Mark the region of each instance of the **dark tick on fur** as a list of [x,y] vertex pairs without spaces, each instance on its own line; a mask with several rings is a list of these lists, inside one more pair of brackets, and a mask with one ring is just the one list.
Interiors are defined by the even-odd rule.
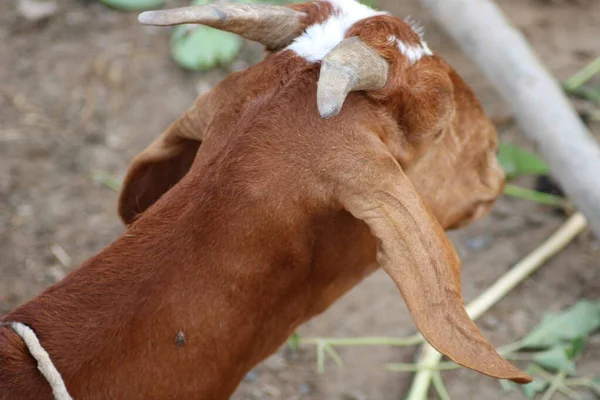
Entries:
[[177,346],[181,348],[182,347],[185,345],[185,336],[183,332],[184,331],[179,331],[177,334],[175,339]]

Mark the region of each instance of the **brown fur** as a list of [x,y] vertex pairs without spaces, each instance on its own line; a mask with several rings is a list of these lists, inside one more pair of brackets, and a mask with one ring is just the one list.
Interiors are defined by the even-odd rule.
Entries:
[[[439,349],[463,364],[491,375],[525,383],[529,378],[497,357],[465,314],[460,293],[460,262],[442,230],[460,226],[484,214],[502,189],[503,175],[495,160],[496,140],[494,130],[470,89],[440,57],[425,58],[413,66],[390,48],[380,30],[391,26],[399,37],[412,35],[405,23],[391,17],[377,17],[352,31],[390,61],[392,74],[387,86],[379,92],[350,94],[340,115],[324,121],[317,112],[316,93],[319,64],[310,65],[290,52],[269,55],[261,64],[230,76],[204,96],[133,162],[123,186],[118,212],[130,228],[117,241],[30,302],[4,317],[3,321],[18,321],[31,326],[49,353],[75,399],[227,399],[250,368],[276,350],[300,324],[318,314],[377,268],[376,260],[397,283],[419,328]],[[0,327],[0,399],[48,399],[50,391],[21,342],[7,327]],[[177,340],[178,332],[184,333],[185,343]]]
[[316,1],[314,2],[300,3],[288,5],[289,8],[305,13],[306,17],[303,25],[304,29],[314,24],[322,23],[328,19],[334,11],[332,4],[326,1]]

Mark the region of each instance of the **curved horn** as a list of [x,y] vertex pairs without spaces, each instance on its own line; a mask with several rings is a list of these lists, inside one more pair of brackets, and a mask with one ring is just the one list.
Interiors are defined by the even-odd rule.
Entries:
[[339,113],[348,94],[353,91],[382,89],[387,82],[389,70],[389,63],[375,51],[357,37],[353,37],[344,40],[329,53],[325,57],[322,63],[318,85],[317,101],[320,114],[325,119],[335,116]]
[[139,22],[146,25],[152,25],[167,26],[183,24],[201,24],[217,29],[234,33],[247,39],[259,42],[268,48],[274,50],[282,48],[291,43],[301,32],[303,28],[303,20],[306,14],[286,7],[260,4],[209,4],[164,10],[148,11],[141,13],[138,18]]

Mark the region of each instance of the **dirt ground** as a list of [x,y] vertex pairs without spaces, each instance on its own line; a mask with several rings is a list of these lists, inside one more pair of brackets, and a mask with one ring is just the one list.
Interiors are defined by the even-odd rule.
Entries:
[[[137,25],[135,15],[113,11],[91,0],[61,0],[58,11],[45,23],[31,23],[18,16],[13,1],[0,1],[0,314],[5,313],[61,278],[82,261],[102,249],[124,230],[115,212],[117,193],[91,178],[96,170],[121,178],[130,160],[190,105],[197,94],[227,74],[227,69],[204,74],[181,71],[170,59],[168,30]],[[340,369],[328,361],[325,375],[316,375],[315,348],[303,347],[298,354],[284,349],[252,371],[233,398],[238,399],[281,399],[402,400],[411,382],[411,374],[386,372],[382,365],[391,362],[412,362],[417,348],[372,347],[339,349],[346,366]],[[600,245],[588,231],[491,310],[478,323],[488,338],[497,346],[513,342],[537,324],[545,311],[555,311],[574,304],[579,298],[600,299]],[[489,217],[451,236],[464,262],[463,291],[468,302],[550,235],[565,220],[548,209],[519,200],[502,198]],[[600,1],[499,0],[499,5],[528,38],[551,71],[562,80],[600,54]],[[300,328],[301,336],[408,336],[416,330],[393,283],[383,273],[376,273],[318,318]],[[430,47],[447,58],[472,85],[492,117],[500,121],[511,115],[506,106],[481,74],[431,20],[416,0],[379,0],[379,6],[401,16],[409,15],[423,22]],[[443,373],[453,399],[519,399],[521,394],[503,394],[497,381],[466,370]],[[583,376],[600,374],[600,338],[594,338],[578,367]],[[529,145],[511,122],[498,127],[503,140]],[[243,59],[229,68],[240,69],[256,58],[257,46],[248,46]],[[590,128],[600,137],[600,124],[594,123]]]

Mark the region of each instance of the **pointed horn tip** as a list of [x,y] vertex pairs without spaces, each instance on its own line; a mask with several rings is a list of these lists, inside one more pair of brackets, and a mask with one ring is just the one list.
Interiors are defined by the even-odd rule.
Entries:
[[325,86],[318,85],[317,94],[317,107],[321,117],[326,120],[337,116],[341,111],[345,102],[348,93],[345,89],[341,92],[338,90],[334,90]]
[[319,112],[322,118],[326,120],[336,116],[340,113],[341,109],[336,107],[335,108],[321,109],[320,108]]
[[341,112],[342,106],[341,104],[334,103],[323,101],[318,101],[318,107],[319,113],[323,119],[327,120],[336,116]]
[[138,16],[138,21],[140,24],[147,25],[163,25],[163,24],[161,16],[162,13],[159,11],[147,11],[140,13]]

